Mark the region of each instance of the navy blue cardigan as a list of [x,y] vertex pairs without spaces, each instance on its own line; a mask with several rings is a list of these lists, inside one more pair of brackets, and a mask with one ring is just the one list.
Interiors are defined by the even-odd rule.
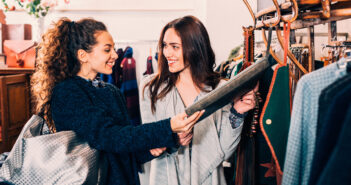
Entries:
[[80,137],[88,142],[90,146],[106,153],[109,163],[107,184],[130,185],[140,185],[137,169],[138,165],[153,159],[153,156],[150,154],[149,149],[163,147],[176,147],[177,143],[177,138],[172,132],[170,125],[170,119],[164,120],[150,124],[145,124],[137,126],[132,126],[128,117],[124,98],[120,91],[112,85],[106,83],[104,87],[96,88],[89,81],[77,76],[68,79],[56,85],[53,90],[51,102],[52,117],[54,121],[57,131],[73,130]]

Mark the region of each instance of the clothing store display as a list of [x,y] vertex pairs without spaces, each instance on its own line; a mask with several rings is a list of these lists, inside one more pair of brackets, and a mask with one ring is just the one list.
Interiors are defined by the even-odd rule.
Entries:
[[239,72],[240,71],[243,64],[243,62],[241,59],[239,62],[238,60],[234,68],[231,73],[230,78],[231,79],[235,77],[233,76],[236,76]]
[[338,67],[337,62],[303,76],[298,82],[294,98],[291,120],[284,166],[283,185],[307,185],[309,179],[315,146],[316,132],[318,112],[318,101],[321,91],[326,87],[337,80],[339,78],[344,75]]
[[[346,75],[346,76],[338,80],[323,90],[319,102],[320,106],[320,110],[318,114],[318,120],[317,131],[316,144],[312,166],[311,175],[309,181],[309,185],[315,185],[320,178],[322,173],[326,167],[329,160],[332,155],[333,151],[337,150],[336,146],[343,126],[347,111],[351,104],[351,75]],[[349,159],[344,157],[344,160],[346,161]],[[343,147],[343,152],[347,152]],[[338,177],[338,173],[333,176]]]
[[98,75],[101,80],[107,83],[114,84],[115,84],[114,79],[112,75],[113,74],[108,75],[104,74],[100,74]]
[[283,172],[284,161],[286,148],[287,138],[289,130],[290,120],[290,103],[289,80],[289,67],[287,66],[278,65],[274,71],[273,77],[265,104],[262,111],[260,119],[260,127],[263,134],[269,146],[273,158],[272,163],[274,166],[276,174],[272,174],[277,177],[277,184],[281,184],[281,180]]
[[[274,169],[275,169],[274,163],[272,163],[273,158],[271,152],[265,137],[262,132],[261,125],[259,130],[258,128],[255,138],[255,167],[256,167],[254,171],[255,175],[255,180],[254,178],[255,183],[259,184],[272,185],[276,185],[276,178]],[[267,96],[269,92],[273,77],[275,65],[266,70],[262,76],[259,82],[259,91],[263,100],[260,106],[261,110],[260,111],[261,113],[266,101]],[[270,60],[274,60],[271,55],[267,58]]]
[[[334,184],[343,185],[351,185],[351,175],[350,177],[351,169],[351,163],[350,159],[351,153],[351,146],[350,142],[351,132],[351,106],[349,106],[346,112],[344,121],[343,121],[337,141],[334,149],[330,156],[330,158],[323,171],[316,185],[336,185]],[[347,95],[350,95],[351,91],[349,90]]]
[[17,185],[38,184],[73,184],[77,183],[82,184],[106,184],[107,166],[105,155],[95,149],[91,148],[87,142],[83,142],[73,131],[66,131],[54,133],[50,133],[49,129],[43,119],[39,116],[33,115],[23,128],[16,142],[0,170],[0,178]]
[[140,125],[141,123],[140,117],[139,102],[138,86],[137,82],[136,73],[136,62],[134,58],[133,57],[133,49],[129,47],[125,52],[124,57],[124,58],[121,63],[122,71],[123,71],[123,75],[122,79],[123,79],[120,90],[124,95],[125,96],[128,113],[133,125]]
[[154,57],[157,62],[158,60],[158,56],[159,54],[160,53],[156,52]]
[[221,77],[225,77],[227,74],[228,73],[224,70],[225,66],[229,65],[231,61],[225,61],[223,62],[219,65],[216,67],[214,71],[219,73],[221,76]]
[[[192,142],[190,146],[185,146],[178,149],[171,148],[166,152],[157,158],[151,161],[150,178],[149,185],[177,185],[181,184],[194,185],[200,185],[225,184],[225,180],[221,163],[226,159],[230,157],[235,150],[240,140],[240,135],[242,128],[242,122],[238,128],[233,129],[229,120],[230,110],[232,105],[229,101],[228,104],[211,115],[194,125]],[[156,102],[156,113],[151,113],[151,103],[148,86],[144,91],[144,95],[140,95],[141,111],[143,123],[151,122],[179,114],[185,110],[185,106],[176,87],[172,88],[165,97]],[[145,77],[141,83],[142,89],[156,74]],[[203,97],[209,94],[203,91],[195,98],[199,100]],[[224,85],[225,81],[221,81],[218,88]],[[211,87],[207,86],[205,90],[211,90]],[[161,88],[165,86],[165,84],[161,84]]]
[[226,79],[230,79],[232,74],[235,69],[236,65],[237,67],[237,63],[238,62],[234,61],[232,62],[228,65],[228,69],[226,70],[226,74],[227,73],[225,77]]
[[144,71],[143,75],[151,74],[155,71],[153,71],[152,60],[152,56],[149,56],[147,59],[147,68],[145,72]]
[[209,94],[190,106],[185,110],[188,115],[191,115],[197,111],[205,109],[205,113],[203,115],[200,119],[201,120],[219,109],[227,104],[235,97],[241,96],[253,89],[256,85],[259,78],[263,71],[276,63],[265,58],[263,58],[233,78],[226,82],[227,83],[220,88],[217,88],[209,93]]
[[112,75],[114,79],[115,85],[119,88],[121,88],[121,85],[123,81],[123,71],[121,67],[121,63],[124,58],[123,48],[119,48],[116,52],[118,56],[118,57],[115,62],[115,65],[113,67],[113,71]]
[[[319,98],[319,107],[318,114],[317,127],[316,140],[319,140],[321,136],[321,130],[325,127],[328,110],[330,109],[331,105],[331,103],[335,100],[335,96],[341,91],[343,91],[351,81],[351,75],[347,75],[343,77],[342,77],[324,89],[323,90]],[[347,110],[342,110],[343,112]]]
[[88,142],[90,147],[94,148],[105,154],[109,165],[108,168],[107,184],[140,184],[137,171],[139,165],[154,158],[149,151],[150,148],[169,147],[177,147],[177,135],[172,132],[169,119],[152,124],[148,124],[136,126],[132,126],[128,117],[124,98],[120,91],[114,86],[107,83],[103,86],[95,87],[88,81],[78,76],[74,76],[56,85],[53,90],[51,102],[52,115],[56,128],[57,132],[70,130],[75,132],[77,136],[83,140]]

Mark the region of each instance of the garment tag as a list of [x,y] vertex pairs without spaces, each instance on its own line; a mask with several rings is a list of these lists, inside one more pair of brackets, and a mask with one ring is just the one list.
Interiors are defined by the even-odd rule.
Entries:
[[131,59],[128,59],[128,64],[131,64]]

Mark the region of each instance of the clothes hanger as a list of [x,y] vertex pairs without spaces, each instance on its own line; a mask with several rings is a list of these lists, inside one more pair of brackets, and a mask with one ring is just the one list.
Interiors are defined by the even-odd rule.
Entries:
[[[265,52],[268,57],[268,52],[272,55],[272,56],[278,63],[282,65],[283,63],[279,58],[274,51],[270,46],[268,48],[267,37],[265,31],[265,29],[262,29],[262,34],[263,40],[268,49],[269,50]],[[262,22],[265,26],[270,28],[271,29],[275,26],[279,24],[281,16],[280,9],[279,5],[276,0],[273,0],[273,2],[275,6],[276,10],[277,18],[276,22],[272,24],[266,24],[263,17]]]
[[[292,15],[291,19],[287,19],[284,17],[282,17],[283,22],[288,24],[296,20],[296,19],[298,15],[298,8],[296,0],[292,0],[293,4],[293,17]],[[309,73],[307,71],[300,63],[291,52],[290,50],[287,50],[287,54],[288,56],[295,65],[305,74]],[[276,31],[277,37],[279,42],[283,49],[283,41],[280,28],[279,26],[276,26]]]
[[[308,72],[300,63],[291,52],[291,51],[288,50],[287,53],[288,56],[293,63],[305,74],[309,73]],[[280,28],[278,27],[280,26],[276,26],[276,32],[278,40],[281,46],[283,45],[283,41]]]

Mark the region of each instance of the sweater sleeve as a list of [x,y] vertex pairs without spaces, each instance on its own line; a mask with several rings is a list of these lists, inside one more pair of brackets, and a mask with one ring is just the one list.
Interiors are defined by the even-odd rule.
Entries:
[[55,124],[57,128],[64,128],[61,130],[71,130],[75,131],[77,135],[88,142],[91,147],[104,151],[117,153],[136,152],[148,150],[153,148],[166,147],[171,147],[175,146],[176,142],[172,136],[172,131],[170,125],[170,119],[163,120],[149,124],[134,126],[130,125],[129,120],[123,117],[121,112],[117,112],[118,117],[107,114],[105,110],[93,104],[87,93],[76,85],[67,85],[56,86],[53,91],[51,102],[52,116]]
[[155,158],[157,158],[151,154],[149,150],[145,150],[147,151],[140,152],[136,152],[135,154],[137,161],[138,164],[142,164],[146,162],[150,161]]

